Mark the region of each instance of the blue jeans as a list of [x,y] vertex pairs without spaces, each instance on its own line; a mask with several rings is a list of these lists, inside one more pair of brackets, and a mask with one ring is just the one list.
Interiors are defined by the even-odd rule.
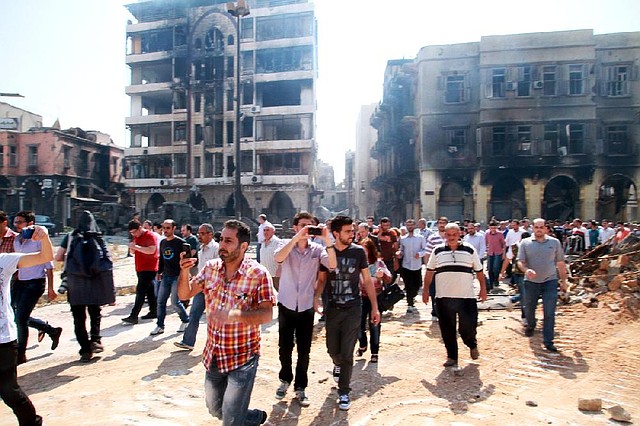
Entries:
[[489,255],[488,258],[487,268],[489,276],[489,280],[487,283],[487,290],[491,290],[494,286],[498,285],[500,272],[503,261],[501,253],[498,255]]
[[262,418],[262,410],[248,409],[258,365],[258,355],[254,355],[246,364],[234,370],[224,373],[219,371],[214,357],[209,368],[205,374],[205,399],[206,405],[211,415],[222,420],[223,425],[260,425]]
[[41,279],[25,280],[16,280],[12,288],[12,304],[14,308],[15,316],[15,321],[17,326],[18,350],[19,357],[24,356],[26,351],[29,333],[28,326],[48,334],[52,334],[53,328],[44,321],[30,316],[39,299],[43,295],[45,288],[45,278]]
[[193,297],[189,314],[189,322],[187,327],[185,330],[182,342],[187,345],[194,346],[196,339],[201,317],[205,310],[205,300],[204,295],[201,291]]
[[371,315],[372,309],[371,302],[368,297],[363,296],[362,303],[362,312],[360,326],[360,330],[358,338],[360,348],[366,348],[368,344],[366,331],[367,323],[368,321],[369,330],[370,334],[371,354],[379,354],[379,348],[381,329],[381,323],[374,325],[371,321]]
[[524,293],[525,315],[528,324],[527,328],[534,329],[536,325],[535,313],[539,297],[542,297],[543,307],[543,316],[544,320],[543,329],[543,341],[545,345],[549,345],[553,343],[554,338],[555,314],[558,296],[558,280],[554,279],[539,283],[535,283],[524,279]]
[[161,282],[160,282],[158,291],[157,310],[157,326],[163,328],[164,328],[165,324],[164,322],[166,315],[167,300],[171,297],[171,302],[177,311],[182,322],[188,322],[189,318],[184,306],[177,296],[177,286],[178,284],[177,277],[172,277],[164,275]]

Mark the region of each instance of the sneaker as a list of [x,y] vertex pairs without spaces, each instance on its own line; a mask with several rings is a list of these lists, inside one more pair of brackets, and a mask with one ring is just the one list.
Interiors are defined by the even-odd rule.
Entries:
[[407,309],[407,313],[414,313],[418,312],[418,309],[413,306],[409,306]]
[[525,330],[525,333],[524,333],[526,337],[532,337],[534,333],[534,329],[529,327],[528,326]]
[[436,316],[432,316],[431,319],[432,322],[438,322],[438,317]]
[[153,313],[150,312],[146,314],[143,316],[139,318],[143,320],[152,319],[156,319],[157,317],[157,315]]
[[287,392],[290,383],[282,380],[280,380],[280,384],[277,390],[276,391],[276,396],[275,394],[276,399],[280,400],[284,398]]
[[149,334],[152,336],[153,336],[165,333],[164,332],[164,328],[158,326]]
[[310,406],[310,401],[306,395],[304,390],[297,390],[295,391],[296,395],[296,398],[302,407],[306,407]]
[[122,318],[121,321],[127,325],[131,325],[138,324],[138,319],[134,317],[130,316],[128,317]]
[[93,341],[95,342],[91,342],[91,349],[93,353],[102,353],[104,350],[104,346],[99,342]]
[[338,365],[334,365],[333,370],[333,377],[335,382],[338,383],[339,381],[341,369],[342,368]]
[[457,365],[457,360],[451,359],[452,358],[447,358],[447,359],[443,364],[444,367],[452,367]]
[[479,351],[477,347],[470,349],[470,355],[473,360],[477,360],[479,357],[480,356]]
[[89,352],[90,353],[85,353],[81,354],[81,356],[80,361],[86,363],[90,362],[92,359],[93,358],[93,354]]
[[177,331],[179,333],[183,333],[186,329],[188,325],[188,322],[182,322],[179,327]]
[[181,341],[177,342],[174,342],[174,346],[179,347],[177,348],[184,349],[190,351],[194,349],[194,347],[193,345],[189,345]]
[[61,284],[58,289],[57,291],[60,295],[64,295],[67,292],[68,288],[66,284]]
[[350,399],[348,394],[344,394],[339,396],[338,405],[339,403],[339,409],[344,411],[349,410],[351,403],[350,404]]
[[50,335],[51,339],[52,339],[51,350],[55,350],[58,347],[60,338],[62,332],[62,328],[60,327],[56,327]]

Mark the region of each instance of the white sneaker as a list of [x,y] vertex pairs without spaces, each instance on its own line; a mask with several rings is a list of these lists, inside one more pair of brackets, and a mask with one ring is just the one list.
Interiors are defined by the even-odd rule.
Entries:
[[280,380],[280,384],[277,390],[276,391],[276,396],[275,394],[276,399],[280,400],[284,398],[286,395],[290,383],[285,381]]
[[164,332],[164,328],[158,326],[149,334],[152,336],[153,336],[165,333]]
[[431,319],[432,322],[436,322],[438,321],[438,317],[436,316],[432,316]]
[[182,322],[179,327],[177,331],[179,333],[183,333],[186,329],[188,325],[188,322]]
[[306,395],[304,390],[297,390],[296,392],[295,390],[296,396],[296,398],[302,407],[306,407],[310,406],[310,401]]

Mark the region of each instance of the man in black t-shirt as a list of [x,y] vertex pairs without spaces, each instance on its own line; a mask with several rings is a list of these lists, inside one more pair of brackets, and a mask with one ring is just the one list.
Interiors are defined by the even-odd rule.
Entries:
[[176,223],[172,219],[168,219],[163,222],[162,227],[165,238],[160,242],[159,253],[159,260],[157,280],[160,281],[157,298],[157,326],[151,333],[152,336],[164,333],[167,300],[171,297],[171,302],[177,311],[182,323],[177,332],[184,332],[189,320],[187,312],[182,302],[178,299],[177,290],[177,280],[180,274],[180,255],[184,250],[185,240],[175,235]]
[[352,243],[354,236],[354,228],[352,219],[345,216],[338,216],[331,220],[331,231],[335,239],[335,245],[327,246],[326,250],[336,250],[337,268],[329,271],[327,259],[323,259],[317,286],[314,297],[314,308],[319,314],[323,313],[321,296],[326,286],[327,292],[327,305],[324,311],[326,322],[326,346],[334,364],[333,375],[338,384],[339,402],[339,409],[347,411],[350,407],[350,384],[353,366],[353,354],[360,327],[362,304],[360,288],[360,279],[362,275],[362,283],[371,301],[372,309],[372,324],[377,325],[380,321],[380,314],[378,309],[375,289],[369,273],[366,255],[363,248]]

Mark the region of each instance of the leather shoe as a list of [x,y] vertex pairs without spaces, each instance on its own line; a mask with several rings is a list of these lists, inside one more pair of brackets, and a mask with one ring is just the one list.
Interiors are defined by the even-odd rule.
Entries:
[[62,328],[60,327],[56,327],[58,328],[54,328],[53,332],[50,334],[51,340],[52,338],[51,350],[55,350],[58,347],[60,338],[62,332]]
[[546,344],[545,347],[549,352],[558,352],[558,348],[553,344],[552,343],[550,344]]
[[156,319],[156,314],[148,313],[139,318],[143,320],[152,319]]
[[451,367],[457,365],[457,360],[451,359],[452,358],[447,358],[447,359],[443,364],[444,367]]
[[525,333],[524,333],[526,337],[532,337],[534,333],[534,329],[532,328],[527,327],[525,330]]

